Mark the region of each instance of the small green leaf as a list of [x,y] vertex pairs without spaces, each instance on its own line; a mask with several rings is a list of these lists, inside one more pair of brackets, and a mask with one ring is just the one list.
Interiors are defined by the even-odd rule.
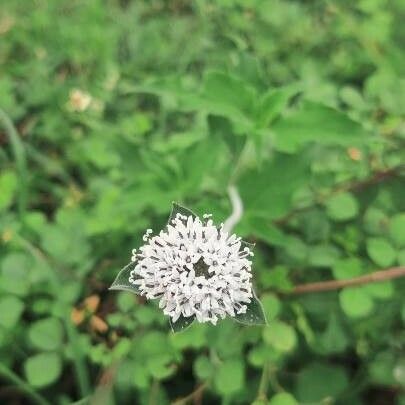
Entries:
[[229,359],[220,364],[217,370],[214,380],[216,389],[220,394],[225,395],[233,394],[243,388],[244,384],[244,366],[243,362],[237,359]]
[[14,327],[17,323],[24,309],[24,305],[23,301],[16,297],[11,295],[7,296],[0,297],[0,325],[8,329]]
[[357,201],[351,193],[345,192],[337,195],[333,197],[328,201],[326,205],[327,211],[328,216],[332,219],[336,221],[345,221],[350,219],[356,216],[358,212],[358,205]]
[[62,344],[63,334],[63,329],[59,319],[55,318],[46,318],[33,323],[28,332],[29,337],[33,345],[38,348],[44,350],[54,350],[58,348]]
[[136,262],[131,262],[123,268],[119,273],[113,283],[109,289],[112,290],[119,290],[128,291],[137,294],[139,294],[139,290],[138,286],[131,283],[129,281],[131,271],[135,268],[136,264]]
[[347,288],[341,291],[339,294],[340,305],[347,316],[354,318],[358,318],[366,316],[370,314],[373,308],[373,300],[365,289],[361,287],[355,287],[351,288]]
[[247,309],[245,313],[241,314],[237,314],[234,318],[237,322],[247,325],[263,325],[267,323],[262,304],[257,297],[253,290],[253,296],[249,304],[247,304]]
[[274,395],[270,400],[269,405],[297,405],[298,403],[293,396],[289,393],[285,392],[281,392]]
[[56,381],[59,377],[61,373],[62,369],[62,363],[60,358],[57,354],[53,353],[41,353],[34,356],[28,358],[25,362],[24,366],[26,377],[30,385],[37,387],[43,387],[48,385]]
[[395,215],[390,221],[389,230],[390,236],[395,245],[399,247],[405,247],[405,213]]
[[283,352],[289,352],[293,350],[296,345],[297,341],[297,337],[294,328],[289,325],[285,323],[280,321],[274,320],[267,325],[263,330],[263,338],[265,342],[273,347],[278,351]]
[[196,317],[191,316],[189,317],[185,317],[181,315],[176,322],[172,322],[171,317],[169,320],[171,328],[173,332],[180,332],[188,328],[193,322],[195,318]]
[[392,265],[394,262],[396,257],[396,253],[394,249],[390,243],[386,239],[382,238],[369,238],[366,244],[368,256],[373,260],[373,262],[382,267],[386,267]]

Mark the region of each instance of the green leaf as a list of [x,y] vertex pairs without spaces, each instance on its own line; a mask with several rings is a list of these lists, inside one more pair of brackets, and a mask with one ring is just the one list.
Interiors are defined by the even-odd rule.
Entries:
[[357,277],[363,274],[363,264],[361,260],[357,258],[347,258],[336,261],[332,269],[333,274],[335,279],[339,280]]
[[396,215],[391,218],[389,226],[389,230],[390,236],[395,245],[399,247],[405,247],[405,213],[401,213]]
[[246,171],[238,183],[240,195],[245,207],[245,214],[250,218],[258,218],[263,221],[263,218],[274,219],[282,216],[288,213],[293,206],[293,195],[299,187],[306,183],[309,179],[309,163],[305,156],[297,155],[292,156],[283,154],[275,154],[271,160],[265,162],[260,168]]
[[196,376],[202,380],[206,380],[210,378],[214,373],[215,369],[213,364],[209,359],[207,356],[201,355],[195,361],[193,365],[193,369]]
[[58,379],[62,371],[62,363],[60,358],[57,354],[53,353],[41,353],[28,358],[25,362],[24,367],[26,376],[28,383],[34,387],[43,387],[49,385],[54,382]]
[[233,394],[239,391],[243,388],[244,384],[244,366],[243,362],[237,359],[229,359],[220,364],[215,374],[214,381],[216,389],[220,394],[224,395],[228,395]]
[[213,110],[220,114],[223,113],[226,115],[234,110],[237,112],[249,115],[255,102],[256,97],[255,90],[244,81],[234,76],[222,72],[210,71],[204,75],[203,93],[206,99],[212,102]]
[[375,264],[382,267],[387,267],[393,264],[396,258],[396,253],[394,249],[390,243],[386,239],[382,238],[368,238],[366,244],[368,254]]
[[364,141],[364,137],[365,133],[360,124],[350,119],[346,114],[324,105],[308,101],[303,101],[299,109],[292,112],[281,119],[273,125],[273,129],[276,134],[276,146],[279,151],[295,152],[306,143],[314,141],[328,145],[333,145],[352,146]]
[[194,322],[195,318],[194,316],[186,317],[185,318],[182,314],[180,316],[176,322],[173,322],[171,318],[169,318],[169,322],[172,330],[174,332],[180,332],[188,328]]
[[267,320],[271,321],[272,320],[278,315],[281,309],[281,303],[279,299],[278,299],[276,295],[269,293],[268,293],[261,296],[261,303],[264,309],[264,312]]
[[18,187],[18,179],[16,175],[13,171],[3,171],[0,175],[0,211],[4,210],[12,203],[13,199]]
[[21,296],[25,296],[28,294],[30,285],[30,277],[32,265],[32,261],[28,256],[23,253],[10,253],[4,257],[1,263],[0,282],[0,290],[6,291],[6,292]]
[[269,323],[263,330],[263,338],[266,343],[274,347],[277,351],[284,352],[289,352],[293,350],[297,343],[297,337],[294,328],[283,322],[274,320]]
[[11,295],[7,295],[0,298],[0,325],[7,329],[11,329],[17,324],[24,309],[24,303],[18,298]]
[[136,264],[136,262],[131,262],[123,268],[118,274],[112,285],[110,286],[109,290],[117,290],[128,291],[137,294],[139,294],[139,290],[138,286],[131,283],[129,281],[131,271],[135,268]]
[[320,337],[319,341],[316,342],[317,347],[314,349],[321,349],[321,353],[325,352],[328,354],[334,353],[338,353],[343,351],[347,348],[348,344],[348,338],[344,331],[342,326],[335,312],[330,315],[327,327]]
[[257,111],[257,123],[259,127],[266,127],[276,118],[277,118],[287,105],[289,101],[297,92],[297,90],[291,87],[283,87],[285,88],[273,89],[269,90],[261,97]]
[[392,281],[391,280],[387,280],[387,281],[375,283],[371,283],[363,287],[367,292],[368,294],[374,298],[386,300],[391,299],[394,293],[394,286]]
[[237,314],[233,319],[240,323],[247,325],[263,325],[267,323],[267,321],[264,313],[263,308],[261,303],[253,290],[253,296],[249,304],[247,304],[247,309],[245,313],[241,314]]
[[40,349],[48,351],[49,350],[55,350],[61,346],[63,338],[63,329],[60,321],[56,318],[47,318],[34,322],[30,327],[28,333],[29,338],[34,346]]
[[298,403],[294,397],[289,393],[285,392],[281,392],[274,395],[270,400],[268,404],[269,405],[298,405]]
[[352,288],[346,288],[342,290],[339,294],[340,305],[347,316],[354,318],[364,317],[370,314],[373,309],[373,301],[371,297],[363,287],[354,287]]
[[297,397],[300,402],[311,403],[315,402],[317,403],[328,397],[336,398],[347,388],[349,381],[347,375],[342,367],[313,363],[306,367],[298,373],[296,388]]
[[358,204],[356,200],[351,193],[345,192],[336,195],[328,200],[326,205],[327,211],[328,216],[332,219],[336,221],[345,221],[353,218],[357,215],[358,211]]
[[340,255],[340,251],[333,245],[316,245],[318,246],[313,246],[309,248],[308,261],[310,265],[318,267],[331,267],[336,261]]

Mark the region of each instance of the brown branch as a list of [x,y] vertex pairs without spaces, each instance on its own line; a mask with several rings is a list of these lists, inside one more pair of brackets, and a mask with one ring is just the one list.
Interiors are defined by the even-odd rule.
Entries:
[[347,287],[362,285],[370,283],[379,282],[398,278],[405,277],[405,267],[397,267],[378,271],[369,274],[349,279],[339,280],[335,280],[311,283],[304,284],[295,286],[291,292],[287,294],[304,294],[309,293],[335,290]]
[[195,399],[201,398],[201,395],[208,385],[207,383],[203,383],[196,387],[196,389],[188,395],[182,398],[180,398],[171,403],[173,404],[171,405],[185,405]]

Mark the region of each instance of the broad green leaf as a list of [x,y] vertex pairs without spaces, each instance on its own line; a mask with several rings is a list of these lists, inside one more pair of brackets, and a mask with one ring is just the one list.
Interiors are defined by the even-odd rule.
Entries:
[[249,218],[249,227],[254,235],[258,237],[261,240],[266,241],[269,245],[278,246],[282,246],[287,243],[287,238],[283,232],[273,224],[269,221],[266,221],[260,218],[254,218]]
[[234,319],[238,322],[247,325],[263,325],[267,323],[267,321],[263,309],[263,307],[260,301],[253,290],[253,296],[249,304],[247,304],[247,309],[245,313],[235,315]]
[[289,101],[297,92],[296,88],[290,87],[283,87],[285,88],[272,89],[266,92],[261,98],[258,105],[257,110],[256,116],[257,121],[257,125],[261,127],[267,127],[275,119],[276,119],[287,105]]
[[343,367],[338,366],[326,365],[319,363],[311,363],[298,373],[296,385],[296,394],[298,401],[306,403],[317,403],[328,397],[334,398],[338,398],[341,393],[347,388],[349,381]]
[[8,329],[14,328],[19,320],[22,313],[24,309],[24,305],[23,301],[16,297],[12,295],[7,295],[0,297],[0,325]]
[[185,317],[181,315],[180,316],[174,323],[170,317],[169,321],[170,325],[173,332],[180,332],[186,329],[194,322],[195,318],[194,316],[186,317]]
[[28,331],[28,335],[31,342],[36,348],[41,349],[46,351],[51,350],[55,350],[61,346],[63,338],[63,329],[60,321],[56,318],[47,318],[35,322],[31,325]]
[[353,218],[357,215],[358,211],[358,204],[356,200],[351,193],[340,193],[329,199],[326,204],[327,212],[328,216],[332,219],[336,221],[345,221]]
[[382,267],[387,267],[393,264],[396,258],[396,253],[389,241],[383,238],[368,238],[366,245],[368,254],[375,264]]
[[244,386],[244,366],[243,362],[237,359],[230,359],[226,360],[220,364],[215,374],[214,382],[216,389],[220,394],[224,395],[228,395],[233,394],[241,390]]
[[321,104],[308,101],[303,101],[300,108],[283,117],[273,125],[273,129],[276,134],[276,146],[279,151],[295,152],[306,143],[314,141],[328,145],[332,145],[353,146],[365,141],[365,133],[360,124],[352,120],[345,114],[339,111]]
[[299,155],[293,156],[282,154],[276,154],[273,158],[264,163],[260,168],[252,170],[246,171],[239,181],[238,186],[241,197],[245,207],[245,215],[255,218],[255,217],[273,219],[280,217],[288,213],[294,204],[292,198],[295,191],[309,180],[309,163],[305,157]]
[[123,268],[118,274],[112,285],[111,285],[109,289],[112,290],[120,290],[132,292],[132,293],[139,294],[139,290],[138,286],[131,283],[129,281],[131,271],[134,270],[135,266],[136,266],[136,262],[131,262]]
[[278,351],[283,352],[291,352],[295,347],[297,343],[297,337],[294,328],[289,325],[285,323],[280,321],[275,320],[270,322],[263,330],[263,338],[265,342],[273,347]]
[[355,287],[351,288],[346,288],[339,292],[339,296],[340,304],[342,308],[346,315],[353,318],[357,318],[364,317],[368,315],[372,312],[374,306],[373,301],[365,288],[361,287]]
[[289,393],[285,392],[280,392],[282,393],[278,393],[271,397],[269,402],[268,405],[298,405],[298,403],[294,397]]
[[256,93],[254,89],[241,79],[223,72],[209,71],[211,72],[206,73],[203,80],[203,93],[206,99],[210,101],[217,112],[221,113],[223,109],[226,114],[227,114],[233,110],[243,113],[249,114],[251,112],[256,100]]
[[62,371],[62,365],[61,358],[55,353],[41,353],[28,358],[25,362],[24,367],[25,373],[28,383],[34,387],[40,388],[51,384],[56,381],[59,377]]

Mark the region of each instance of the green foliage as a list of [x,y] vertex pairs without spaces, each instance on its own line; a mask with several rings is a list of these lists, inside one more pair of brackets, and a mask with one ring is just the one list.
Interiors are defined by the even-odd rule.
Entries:
[[[168,404],[196,390],[204,403],[293,405],[298,403],[377,404],[382,399],[403,405],[405,300],[404,278],[303,295],[290,294],[297,284],[364,277],[375,271],[405,265],[404,125],[405,85],[403,62],[405,37],[403,1],[367,0],[356,2],[230,0],[186,1],[141,0],[37,1],[8,0],[0,4],[0,380],[0,384],[16,386],[1,392],[3,402],[73,403],[94,394],[93,402]],[[253,278],[258,299],[238,322],[223,320],[216,326],[181,321],[172,327],[183,331],[174,335],[156,302],[145,302],[128,282],[130,251],[142,244],[144,229],[160,230],[165,226],[174,200],[200,214],[212,212],[214,221],[221,224],[232,212],[227,191],[229,184],[237,187],[243,203],[243,214],[234,231],[254,245]],[[258,325],[243,325],[253,317]]]

